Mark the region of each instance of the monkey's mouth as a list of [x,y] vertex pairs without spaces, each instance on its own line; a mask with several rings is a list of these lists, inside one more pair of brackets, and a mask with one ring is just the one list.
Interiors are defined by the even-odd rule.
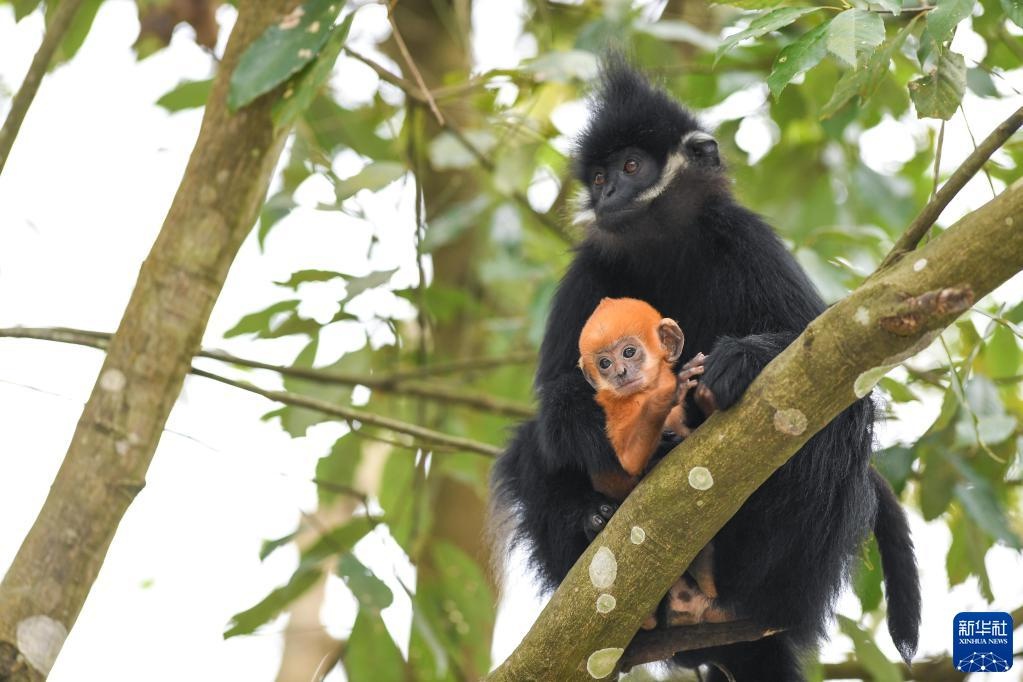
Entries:
[[630,393],[638,391],[642,385],[642,377],[637,377],[624,382],[618,383],[617,390],[620,393]]

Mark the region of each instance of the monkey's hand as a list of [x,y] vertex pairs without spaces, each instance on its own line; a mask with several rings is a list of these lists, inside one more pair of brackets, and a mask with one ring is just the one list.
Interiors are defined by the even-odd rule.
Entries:
[[681,404],[685,399],[689,391],[698,385],[698,381],[694,378],[703,374],[705,370],[705,364],[706,356],[701,352],[685,363],[677,375],[678,380],[675,397],[675,404]]
[[583,518],[582,528],[588,542],[592,542],[599,533],[603,530],[607,523],[618,509],[619,504],[616,502],[599,494],[594,494],[594,501]]

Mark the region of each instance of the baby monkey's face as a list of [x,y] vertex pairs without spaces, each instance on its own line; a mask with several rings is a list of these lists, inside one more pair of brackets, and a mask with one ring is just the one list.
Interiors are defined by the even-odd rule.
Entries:
[[[608,388],[623,396],[634,394],[646,388],[650,378],[657,371],[656,362],[657,358],[650,352],[639,338],[634,336],[625,336],[610,346],[594,354],[593,362],[599,375],[600,388]],[[648,364],[654,365],[652,369]]]

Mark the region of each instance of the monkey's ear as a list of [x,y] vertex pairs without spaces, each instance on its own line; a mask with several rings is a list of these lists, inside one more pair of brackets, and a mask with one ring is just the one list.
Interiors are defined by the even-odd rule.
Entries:
[[673,319],[665,318],[658,323],[657,332],[661,344],[665,351],[665,358],[670,362],[675,362],[681,355],[684,344],[684,335],[678,324]]
[[720,160],[717,141],[710,134],[700,131],[696,131],[686,136],[685,141],[686,152],[694,164],[708,166],[720,166]]
[[578,361],[578,366],[585,378],[592,388],[599,390],[595,378],[591,376],[587,369],[583,358],[581,356]]

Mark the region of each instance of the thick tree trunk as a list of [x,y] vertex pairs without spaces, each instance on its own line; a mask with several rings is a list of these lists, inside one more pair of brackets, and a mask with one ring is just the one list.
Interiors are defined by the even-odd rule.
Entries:
[[271,93],[233,114],[226,107],[229,78],[243,50],[296,1],[239,2],[239,16],[207,106],[202,127],[183,179],[153,248],[141,269],[138,281],[50,494],[0,586],[0,680],[21,682],[45,679],[93,584],[121,518],[145,483],[145,476],[169,413],[179,393],[233,259],[258,214],[287,132],[275,128],[269,112],[278,94]]

